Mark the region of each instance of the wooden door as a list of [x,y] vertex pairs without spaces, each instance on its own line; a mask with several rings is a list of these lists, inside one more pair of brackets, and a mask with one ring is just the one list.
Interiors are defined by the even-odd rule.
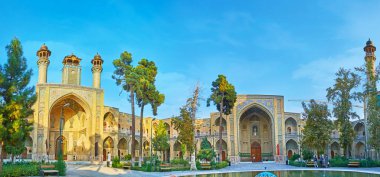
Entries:
[[226,152],[224,151],[222,151],[222,161],[225,161],[226,159]]
[[261,160],[261,147],[259,143],[255,142],[254,141],[251,145],[251,156],[252,158],[255,157],[254,160],[256,162],[260,162]]
[[23,153],[21,155],[22,159],[26,159],[27,157],[27,148],[25,146]]
[[106,158],[107,155],[106,152],[106,149],[103,149],[103,161],[106,161],[107,156]]
[[331,158],[334,158],[335,154],[333,150],[331,150]]
[[289,150],[288,153],[288,159],[290,159],[293,155],[293,154],[292,150]]

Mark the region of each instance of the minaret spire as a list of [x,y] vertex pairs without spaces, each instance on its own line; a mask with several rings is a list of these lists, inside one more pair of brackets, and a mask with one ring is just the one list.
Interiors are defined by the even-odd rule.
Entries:
[[97,54],[96,54],[91,62],[93,66],[92,68],[93,78],[93,87],[96,88],[100,88],[101,82],[101,73],[103,69],[102,68],[103,61],[101,57],[98,53],[97,51]]
[[37,52],[36,54],[38,57],[37,66],[38,64],[38,84],[42,84],[47,82],[47,69],[50,62],[49,58],[51,54],[51,52],[45,44],[46,43],[44,43]]
[[375,54],[376,48],[370,38],[369,38],[367,42],[366,41],[366,46],[364,48],[365,53],[365,58],[366,66],[370,68],[367,68],[372,70],[368,70],[367,77],[368,78],[370,78],[370,75],[368,74],[372,74],[372,76],[375,76],[375,64],[376,58]]

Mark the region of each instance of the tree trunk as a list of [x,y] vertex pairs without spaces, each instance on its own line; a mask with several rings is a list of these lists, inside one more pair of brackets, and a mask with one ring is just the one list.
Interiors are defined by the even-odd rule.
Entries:
[[142,165],[143,157],[143,131],[144,133],[143,129],[144,131],[143,126],[143,118],[144,108],[144,104],[142,103],[140,115],[140,140],[139,155],[139,167],[143,166]]
[[220,163],[221,159],[222,153],[222,125],[223,115],[222,117],[223,111],[223,101],[224,97],[223,97],[221,102],[220,105],[220,109],[219,114],[220,112],[219,120],[220,118],[219,125],[219,159],[218,159]]
[[131,109],[132,115],[132,124],[131,129],[132,137],[132,141],[131,145],[132,145],[131,150],[132,152],[131,151],[132,160],[131,158],[132,166],[134,166],[135,156],[135,110],[134,105],[135,107],[134,102],[134,91],[135,90],[131,89],[130,94],[131,107],[132,111]]
[[195,123],[197,107],[198,103],[199,91],[199,85],[197,84],[195,89],[194,91],[192,103],[191,107],[192,107],[191,117],[192,119],[192,126],[194,134],[193,139],[193,146],[194,144],[193,150],[194,151],[190,152],[190,161],[191,165],[190,170],[197,170],[196,165],[195,159],[196,145],[197,144],[195,134]]
[[2,148],[2,142],[0,142],[0,175],[2,172],[3,161]]

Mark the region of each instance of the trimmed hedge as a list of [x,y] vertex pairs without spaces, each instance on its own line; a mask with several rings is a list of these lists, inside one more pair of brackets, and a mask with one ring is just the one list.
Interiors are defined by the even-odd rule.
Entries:
[[22,163],[8,164],[4,164],[2,173],[0,175],[2,177],[7,177],[28,176],[38,176],[39,174],[39,167],[40,163],[34,162],[30,163]]
[[295,161],[293,160],[289,160],[289,165],[294,166],[301,167],[305,167],[306,166],[306,162]]
[[[223,161],[219,163],[215,162],[216,161],[212,161],[210,162],[211,168],[212,169],[219,169],[224,168],[228,166],[228,162],[227,161]],[[205,170],[201,168],[201,164],[200,161],[196,161],[196,168],[199,170]]]
[[57,162],[51,163],[31,162],[16,162],[14,163],[4,163],[2,172],[0,173],[0,177],[10,177],[29,176],[39,176],[39,168],[41,164],[49,164],[54,165],[56,170],[59,170],[58,167],[59,166]]
[[331,167],[347,167],[348,165],[349,160],[348,159],[344,157],[341,157],[337,156],[339,157],[335,157],[329,160],[330,166]]
[[169,162],[173,165],[189,165],[189,161],[182,159],[174,159]]
[[227,161],[223,161],[221,162],[216,164],[216,165],[215,169],[219,169],[224,168],[228,166],[228,162]]

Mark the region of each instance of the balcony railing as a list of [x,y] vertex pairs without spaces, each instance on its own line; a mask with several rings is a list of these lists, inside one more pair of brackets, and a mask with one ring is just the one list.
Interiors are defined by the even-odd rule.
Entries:
[[106,132],[116,132],[117,130],[117,128],[107,127],[103,127],[103,131]]
[[297,137],[302,136],[300,135],[296,132],[291,132],[293,133],[287,133],[285,134],[285,138],[299,138]]
[[361,135],[357,135],[355,138],[355,140],[362,141],[366,140],[365,139],[365,136]]

